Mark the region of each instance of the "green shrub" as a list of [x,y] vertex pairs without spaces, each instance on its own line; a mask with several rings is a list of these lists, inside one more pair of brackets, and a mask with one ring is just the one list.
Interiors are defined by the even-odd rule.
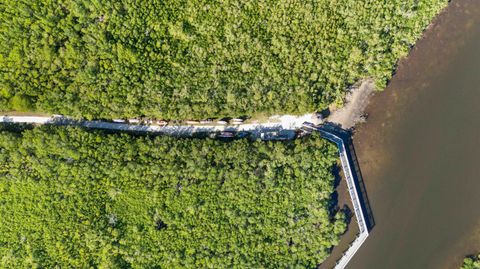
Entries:
[[17,94],[15,96],[10,99],[10,106],[13,110],[18,111],[28,111],[32,109],[32,105],[28,97],[27,97],[23,95]]
[[0,267],[5,268],[221,268],[312,268],[323,261],[346,228],[343,214],[330,212],[331,195],[334,190],[334,177],[330,172],[337,159],[337,149],[318,137],[290,142],[250,142],[243,140],[226,143],[215,140],[181,139],[166,137],[136,137],[124,134],[119,135],[66,127],[39,127],[18,133],[4,130],[0,135]]
[[462,269],[480,269],[480,255],[476,256],[471,256],[464,259],[464,262],[461,268]]
[[373,78],[381,88],[390,77],[396,61],[405,55],[435,15],[447,4],[448,0],[402,0],[380,1],[363,0],[279,1],[229,1],[214,2],[207,0],[180,1],[176,0],[150,1],[100,1],[96,0],[12,1],[0,0],[0,86],[15,94],[31,96],[38,110],[70,115],[100,118],[134,117],[143,115],[169,119],[218,117],[248,114],[301,113],[324,109],[333,102],[342,100],[346,87],[363,78]]

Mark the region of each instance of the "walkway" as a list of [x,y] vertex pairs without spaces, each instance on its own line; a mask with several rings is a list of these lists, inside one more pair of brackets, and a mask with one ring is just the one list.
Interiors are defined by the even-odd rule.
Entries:
[[208,124],[204,124],[178,125],[176,124],[164,126],[144,124],[139,124],[119,123],[110,121],[86,120],[77,120],[64,116],[54,116],[50,117],[44,116],[4,116],[0,117],[0,122],[39,124],[70,125],[80,126],[97,129],[106,129],[123,131],[146,132],[157,133],[180,137],[190,136],[194,133],[208,133],[225,131],[234,132],[247,131],[255,138],[261,138],[262,134],[273,132],[280,136],[292,139],[295,135],[294,131],[299,129],[305,121],[311,119],[311,115],[305,115],[301,116],[279,116],[269,118],[267,122],[254,122],[246,124],[235,124],[224,125],[212,123]]
[[360,232],[356,238],[350,245],[350,246],[337,263],[335,269],[344,269],[348,263],[361,246],[368,236],[369,234],[369,228],[367,224],[366,217],[367,213],[363,210],[361,199],[361,193],[357,187],[358,183],[357,176],[353,171],[354,165],[351,153],[347,149],[346,145],[349,145],[350,141],[337,131],[332,128],[332,126],[326,125],[322,125],[316,126],[310,123],[304,123],[303,128],[312,131],[318,131],[322,137],[336,144],[338,148],[343,171],[345,176],[350,196]]
[[[301,128],[307,131],[318,131],[322,137],[336,144],[338,148],[342,167],[346,180],[350,196],[359,228],[359,234],[341,258],[336,264],[335,269],[343,269],[351,259],[369,235],[369,228],[365,217],[367,213],[362,206],[361,193],[357,187],[358,183],[357,174],[351,169],[355,167],[353,160],[352,152],[347,150],[350,142],[346,137],[339,132],[340,128],[333,128],[329,124],[315,125],[309,122],[303,122],[304,119],[300,117],[296,120],[288,121],[289,125],[278,123],[269,122],[265,123],[256,123],[233,125],[174,125],[168,126],[148,125],[120,123],[101,121],[76,120],[63,116],[44,117],[32,116],[1,116],[0,122],[13,123],[45,124],[82,126],[89,128],[105,129],[125,131],[146,132],[160,133],[175,136],[190,136],[194,133],[206,132],[229,131],[235,132],[242,131],[248,131],[255,137],[264,137],[260,134],[267,132],[273,132],[277,135],[286,136],[280,132],[287,132],[292,140],[295,136],[295,131]],[[302,124],[298,121],[302,119]]]

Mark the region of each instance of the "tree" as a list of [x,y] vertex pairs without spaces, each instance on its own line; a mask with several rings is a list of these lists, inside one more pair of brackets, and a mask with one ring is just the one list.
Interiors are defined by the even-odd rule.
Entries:
[[288,267],[313,268],[323,261],[346,228],[344,213],[328,211],[335,177],[329,172],[337,160],[336,148],[316,135],[301,141],[277,142],[266,142],[239,140],[227,143],[209,139],[179,139],[161,136],[155,137],[114,134],[72,127],[46,126],[20,130],[0,124],[0,257],[0,267],[18,268],[25,267],[82,267],[191,268],[205,267],[226,268],[236,267],[257,268],[271,268]]
[[30,111],[32,108],[32,104],[29,98],[24,95],[20,94],[17,94],[11,98],[10,101],[10,105],[13,110],[18,111]]
[[476,256],[472,255],[464,259],[464,262],[461,268],[462,269],[480,269],[480,255]]
[[203,0],[183,1],[131,1],[127,2],[82,0],[74,1],[9,1],[3,0],[0,11],[2,30],[0,36],[0,109],[6,110],[19,101],[17,96],[26,97],[31,104],[28,109],[88,118],[128,118],[142,116],[170,119],[222,117],[226,116],[289,113],[303,113],[323,110],[334,102],[340,102],[349,86],[365,78],[373,78],[380,88],[384,86],[399,58],[403,57],[435,15],[448,4],[448,0],[428,0],[382,1],[353,0],[337,1],[323,0],[313,3],[306,1],[245,1],[240,4],[232,0],[215,3]]

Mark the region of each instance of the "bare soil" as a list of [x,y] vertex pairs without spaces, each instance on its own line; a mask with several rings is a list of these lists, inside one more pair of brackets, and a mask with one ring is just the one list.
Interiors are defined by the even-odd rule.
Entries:
[[357,87],[353,87],[346,96],[346,101],[344,106],[333,110],[330,115],[326,120],[329,122],[335,123],[341,125],[341,127],[345,129],[349,129],[355,126],[355,124],[365,121],[366,115],[363,113],[368,104],[369,100],[371,96],[375,90],[375,86],[372,80],[365,80]]

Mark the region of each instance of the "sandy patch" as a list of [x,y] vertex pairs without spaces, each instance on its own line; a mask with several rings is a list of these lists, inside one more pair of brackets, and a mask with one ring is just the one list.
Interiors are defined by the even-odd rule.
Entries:
[[334,109],[326,120],[326,121],[334,123],[341,125],[345,129],[349,129],[353,127],[357,123],[365,121],[364,111],[369,101],[370,97],[375,90],[375,86],[371,80],[365,80],[357,87],[353,87],[347,94],[345,98],[346,101],[344,106],[338,109]]

